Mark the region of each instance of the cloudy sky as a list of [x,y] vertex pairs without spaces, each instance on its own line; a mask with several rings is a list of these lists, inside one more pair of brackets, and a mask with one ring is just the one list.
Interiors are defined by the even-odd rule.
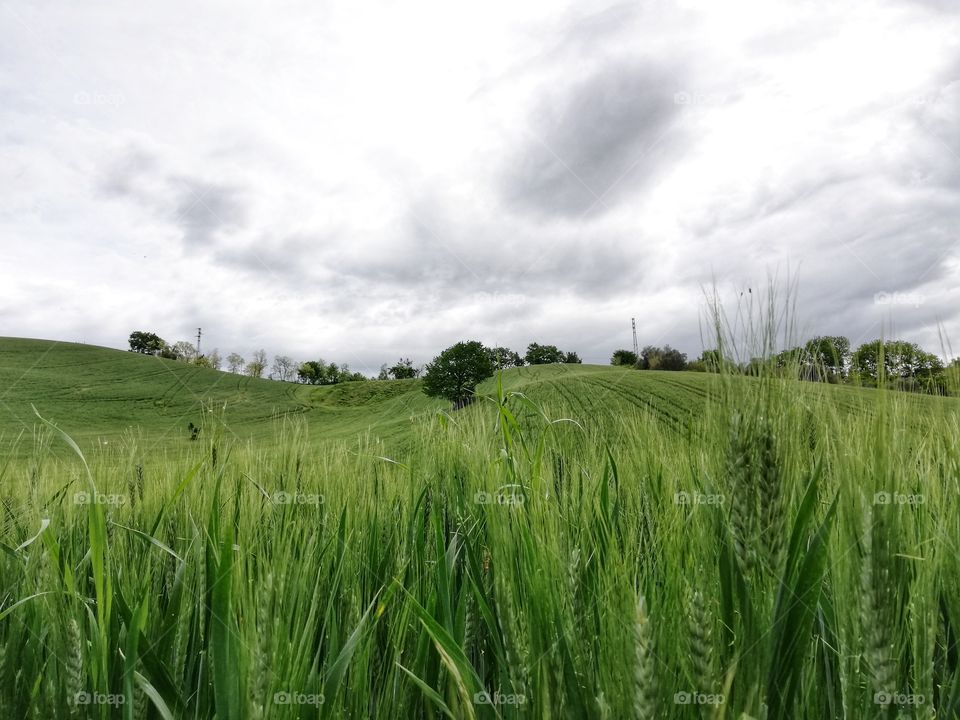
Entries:
[[631,346],[630,317],[637,317],[641,345],[670,343],[693,355],[700,353],[704,287],[714,285],[727,302],[773,275],[796,278],[798,321],[807,334],[847,334],[854,344],[891,332],[939,351],[938,324],[960,345],[960,10],[952,0],[885,0],[837,2],[753,0],[605,3],[511,2],[191,2],[139,3],[0,0],[0,334],[82,341],[121,348],[132,329],[154,330],[169,341],[188,339],[203,325],[207,346],[248,355],[257,347],[303,359],[319,356],[370,371],[402,354],[422,363],[461,338],[522,347],[534,340],[577,350],[587,362],[607,362],[613,348]]

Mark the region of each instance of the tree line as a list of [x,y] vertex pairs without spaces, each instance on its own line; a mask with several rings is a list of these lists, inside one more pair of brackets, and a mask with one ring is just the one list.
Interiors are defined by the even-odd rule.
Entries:
[[[271,364],[264,349],[255,351],[249,361],[235,351],[223,358],[217,348],[205,354],[199,354],[195,346],[186,340],[170,344],[154,332],[133,331],[128,338],[130,351],[191,363],[198,366],[261,378],[266,374],[269,379],[315,385],[325,385],[370,379],[361,373],[351,371],[348,365],[318,359],[299,362],[286,355],[275,355]],[[529,343],[524,355],[505,347],[487,347],[478,343],[480,352],[492,367],[491,376],[495,370],[522,366],[559,363],[582,363],[577,352],[560,350],[556,345]],[[377,380],[399,380],[425,377],[431,363],[419,368],[408,358],[400,358],[394,365],[381,365]],[[476,347],[471,346],[472,351],[479,351]]]
[[746,362],[737,362],[717,349],[706,349],[697,360],[687,362],[686,355],[670,347],[646,346],[640,354],[624,349],[615,350],[610,364],[641,369],[682,370],[706,372],[729,372],[754,376],[767,375],[833,383],[845,383],[870,387],[880,387],[943,395],[948,393],[947,373],[950,367],[960,371],[960,359],[954,360],[948,368],[938,356],[923,349],[918,344],[900,340],[875,339],[852,350],[849,339],[844,336],[817,336],[798,346],[787,349],[768,357],[755,357]]

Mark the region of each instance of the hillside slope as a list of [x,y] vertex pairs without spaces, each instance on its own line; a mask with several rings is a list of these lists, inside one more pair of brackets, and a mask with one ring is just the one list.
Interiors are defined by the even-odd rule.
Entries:
[[65,430],[83,446],[107,443],[129,432],[136,432],[154,447],[175,447],[190,440],[189,424],[203,425],[205,412],[222,417],[230,432],[241,439],[273,436],[277,419],[287,416],[306,417],[312,438],[350,438],[369,430],[375,436],[390,438],[405,433],[410,415],[443,406],[423,396],[416,381],[392,383],[360,382],[348,386],[316,387],[251,378],[151,356],[86,345],[26,339],[0,338],[0,450],[9,451],[18,436],[20,452],[28,448],[39,422],[33,409]]
[[[405,445],[417,420],[449,407],[446,403],[423,396],[420,380],[359,382],[316,387],[246,377],[154,357],[93,346],[39,340],[0,338],[0,452],[28,453],[39,423],[32,408],[73,436],[84,447],[97,447],[135,432],[150,448],[176,448],[190,442],[189,424],[204,425],[206,412],[221,418],[235,439],[274,440],[279,418],[304,417],[311,441],[355,439],[366,432],[389,448]],[[519,368],[503,373],[503,391],[521,392],[543,408],[551,418],[567,417],[585,425],[605,427],[613,420],[638,413],[685,434],[711,394],[720,391],[723,382],[750,383],[754,378],[725,379],[704,373],[644,371],[597,365],[556,365]],[[823,399],[836,410],[858,412],[870,408],[883,393],[849,387],[796,383],[800,391],[813,399]],[[957,412],[960,401],[896,393],[902,401],[921,410]],[[496,395],[496,378],[484,382],[477,391],[488,396]]]

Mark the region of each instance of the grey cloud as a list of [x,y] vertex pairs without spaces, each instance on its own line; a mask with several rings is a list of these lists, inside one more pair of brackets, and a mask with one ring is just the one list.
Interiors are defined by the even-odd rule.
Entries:
[[229,239],[222,241],[215,249],[212,256],[214,263],[235,268],[253,275],[291,283],[302,284],[318,277],[325,271],[325,253],[340,240],[335,235],[307,234],[293,234],[279,237],[262,236],[252,242]]
[[105,195],[113,197],[123,197],[127,196],[144,197],[144,189],[141,182],[144,176],[155,174],[158,170],[158,162],[156,157],[145,149],[135,145],[130,145],[122,151],[118,158],[107,168],[100,181],[99,188]]
[[184,242],[188,248],[209,246],[221,231],[233,229],[244,225],[247,215],[243,194],[238,188],[188,177],[171,177],[178,191],[171,214],[171,219],[181,230]]
[[221,232],[242,227],[247,222],[247,193],[238,186],[206,179],[198,175],[171,172],[164,166],[157,151],[137,142],[132,142],[120,150],[98,179],[97,188],[103,196],[112,199],[125,198],[134,200],[158,216],[174,224],[180,232],[185,245],[190,249],[210,246]]
[[414,200],[396,236],[385,242],[370,241],[356,246],[332,247],[324,262],[331,270],[375,291],[392,292],[414,288],[445,305],[460,305],[471,300],[499,302],[505,298],[519,306],[519,296],[540,299],[576,293],[592,300],[603,300],[636,284],[642,273],[643,243],[624,241],[622,228],[614,224],[595,226],[588,230],[575,224],[570,227],[539,223],[518,223],[498,214],[480,217],[469,208],[453,204],[442,190],[433,190]]
[[901,7],[917,7],[947,14],[955,14],[957,10],[956,2],[953,0],[892,0],[891,4]]
[[587,214],[598,216],[644,181],[653,178],[663,163],[674,138],[669,138],[681,108],[675,101],[675,94],[683,83],[663,67],[649,63],[634,62],[626,65],[620,62],[608,64],[588,78],[578,82],[560,97],[545,96],[530,119],[530,127],[516,151],[507,158],[500,191],[505,203],[519,210],[547,216],[577,217]]

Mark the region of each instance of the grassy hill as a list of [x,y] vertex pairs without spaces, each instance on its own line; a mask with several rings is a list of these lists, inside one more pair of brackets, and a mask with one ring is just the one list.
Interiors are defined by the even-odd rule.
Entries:
[[[0,450],[9,453],[16,443],[18,455],[29,451],[38,421],[32,408],[58,425],[85,447],[107,444],[133,432],[150,448],[176,449],[190,442],[189,423],[200,426],[211,413],[221,419],[234,438],[267,441],[276,437],[276,422],[283,417],[305,418],[309,441],[350,440],[367,433],[392,447],[407,444],[415,419],[446,408],[446,403],[424,397],[419,380],[359,382],[317,387],[252,378],[164,359],[95,346],[30,339],[0,338]],[[504,372],[503,390],[525,393],[551,414],[594,424],[637,413],[648,415],[678,431],[687,428],[691,419],[698,416],[710,392],[719,392],[722,378],[701,373],[643,371],[594,365],[529,366]],[[873,405],[878,393],[855,388],[803,384],[798,385],[811,399],[825,395],[837,410],[861,411]],[[960,407],[960,403],[946,399],[901,395],[904,402],[923,410]],[[489,380],[479,387],[480,394],[495,395],[496,379]],[[752,378],[736,378],[733,382],[750,383]]]
[[288,416],[306,417],[312,438],[350,438],[367,431],[381,438],[397,438],[405,434],[411,416],[443,405],[424,397],[416,380],[391,383],[361,382],[349,386],[315,387],[251,378],[160,358],[87,345],[26,339],[0,338],[0,447],[8,450],[21,434],[20,447],[28,446],[38,422],[31,407],[74,437],[81,446],[115,440],[124,433],[136,432],[157,448],[177,447],[190,440],[188,424],[203,425],[205,412],[217,414],[237,438],[272,438],[276,419]]
[[[0,707],[3,717],[114,717],[121,703],[138,717],[298,718],[302,717],[597,718],[643,717],[685,720],[695,697],[704,717],[873,719],[887,714],[884,701],[927,705],[939,717],[960,717],[960,489],[960,401],[810,383],[581,365],[520,368],[503,374],[504,403],[479,401],[465,410],[439,415],[446,404],[423,397],[419,381],[354,383],[318,388],[251,379],[110,349],[30,340],[0,340],[0,434],[26,437],[15,455],[0,448]],[[212,419],[199,442],[190,442],[186,423],[200,421],[204,404],[241,440],[222,452]],[[54,433],[36,433],[31,404],[80,442],[90,470]],[[363,435],[384,444],[323,442]],[[479,390],[496,399],[495,378]]]

